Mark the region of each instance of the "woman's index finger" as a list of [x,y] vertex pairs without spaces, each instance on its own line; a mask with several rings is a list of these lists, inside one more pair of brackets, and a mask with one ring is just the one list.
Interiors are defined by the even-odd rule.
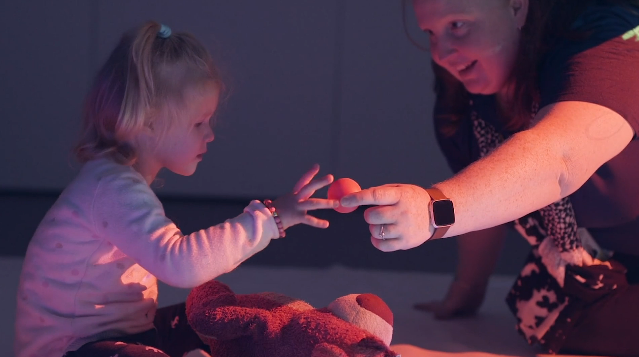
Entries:
[[364,205],[392,205],[398,202],[400,195],[397,187],[387,186],[379,186],[361,190],[361,191],[344,196],[340,201],[342,206],[347,207],[352,207]]

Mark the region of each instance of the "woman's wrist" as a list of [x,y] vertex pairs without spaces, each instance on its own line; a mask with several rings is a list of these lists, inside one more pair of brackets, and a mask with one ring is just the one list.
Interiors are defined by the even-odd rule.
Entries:
[[460,279],[457,277],[453,280],[452,284],[458,288],[462,290],[467,290],[471,291],[484,290],[487,288],[488,283],[488,279],[484,280],[484,279],[469,280],[465,279]]
[[428,207],[430,219],[429,231],[433,230],[428,240],[440,239],[444,237],[446,233],[455,223],[455,211],[453,201],[444,194],[439,188],[433,186],[424,190],[429,196],[429,202]]
[[279,213],[273,204],[274,203],[270,200],[264,200],[263,203],[271,213],[272,216],[275,221],[277,227],[279,232],[279,238],[284,238],[286,235],[285,229],[284,227],[280,216]]

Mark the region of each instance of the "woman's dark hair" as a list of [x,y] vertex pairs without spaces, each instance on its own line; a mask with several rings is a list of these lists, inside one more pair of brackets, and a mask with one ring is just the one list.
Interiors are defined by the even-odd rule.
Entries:
[[[571,32],[570,26],[587,7],[594,3],[607,3],[621,5],[639,4],[639,0],[530,0],[528,12],[525,26],[521,30],[521,38],[515,66],[511,75],[514,85],[513,100],[505,106],[504,110],[508,119],[506,129],[510,131],[518,131],[526,128],[531,120],[534,103],[538,103],[539,95],[537,76],[540,61],[547,51],[555,45],[558,40],[569,37],[582,36],[587,34]],[[437,115],[436,119],[443,134],[448,137],[455,132],[461,120],[467,116],[469,108],[469,94],[461,83],[443,68],[431,61],[435,77],[435,86]],[[403,0],[405,9],[408,0]]]

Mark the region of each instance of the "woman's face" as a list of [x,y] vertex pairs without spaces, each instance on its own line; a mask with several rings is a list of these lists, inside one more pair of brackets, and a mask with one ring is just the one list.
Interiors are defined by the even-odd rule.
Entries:
[[528,6],[528,0],[413,0],[413,5],[419,26],[430,35],[431,54],[434,61],[463,83],[469,92],[477,94],[494,94],[506,90],[508,80],[516,58],[520,34],[519,28],[524,27]]

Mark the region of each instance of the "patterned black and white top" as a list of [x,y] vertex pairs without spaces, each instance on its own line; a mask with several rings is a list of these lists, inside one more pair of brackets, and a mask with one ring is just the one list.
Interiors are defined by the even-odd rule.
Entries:
[[[570,300],[563,290],[567,265],[584,266],[592,265],[596,262],[583,247],[570,198],[566,197],[539,210],[514,221],[515,228],[533,247],[532,252],[507,298],[508,305],[517,317],[517,328],[531,344],[537,342],[547,347],[550,352],[557,351],[565,335],[564,326],[554,324]],[[473,132],[477,140],[481,157],[488,155],[504,141],[503,136],[491,125],[482,120],[475,111],[471,110]],[[588,231],[582,230],[582,237]]]

